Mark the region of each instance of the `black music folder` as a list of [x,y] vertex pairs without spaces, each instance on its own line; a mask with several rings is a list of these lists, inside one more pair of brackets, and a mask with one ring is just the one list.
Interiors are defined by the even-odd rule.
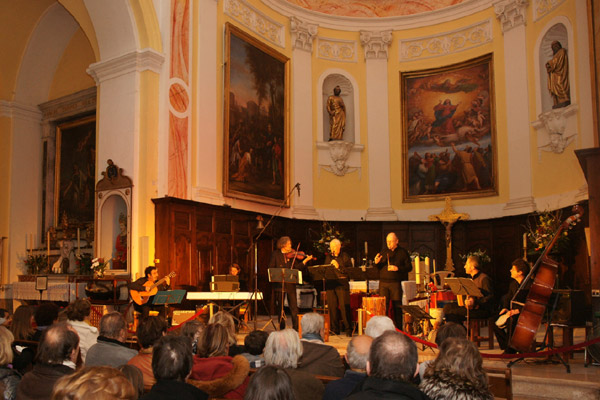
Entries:
[[300,270],[287,268],[269,268],[268,271],[269,278],[269,282],[276,282],[280,283],[284,282],[287,283],[291,283],[302,284],[302,273]]

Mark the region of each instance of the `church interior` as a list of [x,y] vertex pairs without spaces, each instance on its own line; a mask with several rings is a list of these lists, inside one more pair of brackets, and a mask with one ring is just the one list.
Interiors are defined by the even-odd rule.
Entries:
[[[261,291],[268,315],[277,301],[266,266],[280,236],[289,236],[298,255],[313,255],[312,265],[323,265],[330,239],[339,238],[355,267],[370,267],[392,231],[413,259],[410,279],[417,283],[416,298],[433,289],[423,284],[430,274],[446,271],[458,277],[467,277],[463,264],[470,255],[479,255],[482,269],[492,280],[498,297],[509,289],[511,261],[522,258],[537,266],[542,253],[556,260],[555,292],[562,292],[561,311],[571,345],[598,336],[600,319],[600,152],[599,148],[600,6],[593,0],[354,0],[44,0],[22,1],[0,0],[0,168],[0,306],[12,310],[22,303],[42,300],[67,301],[94,293],[90,282],[112,290],[103,303],[128,304],[126,284],[144,276],[145,267],[156,266],[160,277],[172,274],[171,287],[189,292],[210,292],[212,276],[228,274],[230,264],[238,264],[248,292]],[[582,399],[600,395],[597,367],[587,368],[587,354],[576,353],[568,375],[560,365],[547,368],[553,379],[572,381],[564,399],[581,389]],[[527,397],[533,388],[543,393],[546,376],[535,377],[530,365],[521,365],[514,398],[555,398],[551,388],[547,397]],[[591,364],[600,363],[600,349],[593,348]],[[321,282],[305,277],[319,293]]]

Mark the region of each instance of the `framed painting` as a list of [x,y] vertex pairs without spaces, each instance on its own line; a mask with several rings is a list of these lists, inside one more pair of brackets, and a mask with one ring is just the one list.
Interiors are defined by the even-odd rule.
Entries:
[[408,202],[440,200],[447,196],[454,198],[476,197],[497,195],[498,182],[493,70],[493,56],[489,54],[462,63],[440,68],[400,73],[402,103],[403,149],[403,201]]
[[289,187],[289,152],[288,133],[289,115],[288,111],[289,97],[289,59],[231,24],[226,24],[225,35],[225,59],[224,174],[224,195],[264,203],[278,205],[285,201],[287,207],[287,194]]
[[55,225],[59,224],[62,218],[79,223],[94,223],[95,188],[96,120],[95,116],[89,116],[71,122],[60,124],[56,127],[55,199],[54,204],[55,208],[54,217]]

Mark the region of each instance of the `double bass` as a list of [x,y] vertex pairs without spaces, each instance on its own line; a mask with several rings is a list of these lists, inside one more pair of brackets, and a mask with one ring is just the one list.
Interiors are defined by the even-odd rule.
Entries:
[[583,214],[583,209],[580,205],[573,206],[573,214],[563,222],[532,268],[527,276],[522,282],[519,288],[513,297],[512,303],[520,291],[524,289],[531,279],[533,280],[523,308],[520,312],[517,324],[509,342],[509,346],[520,352],[525,352],[529,351],[533,342],[538,329],[541,324],[550,296],[554,289],[558,267],[558,262],[550,258],[548,255],[550,251],[563,231],[569,228],[577,222]]

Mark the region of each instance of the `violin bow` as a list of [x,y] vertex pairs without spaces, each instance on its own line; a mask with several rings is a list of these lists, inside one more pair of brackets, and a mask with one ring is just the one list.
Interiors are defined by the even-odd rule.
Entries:
[[295,262],[297,258],[298,253],[300,245],[300,243],[298,243],[294,256],[291,267],[289,268],[291,269],[295,268],[294,267]]

